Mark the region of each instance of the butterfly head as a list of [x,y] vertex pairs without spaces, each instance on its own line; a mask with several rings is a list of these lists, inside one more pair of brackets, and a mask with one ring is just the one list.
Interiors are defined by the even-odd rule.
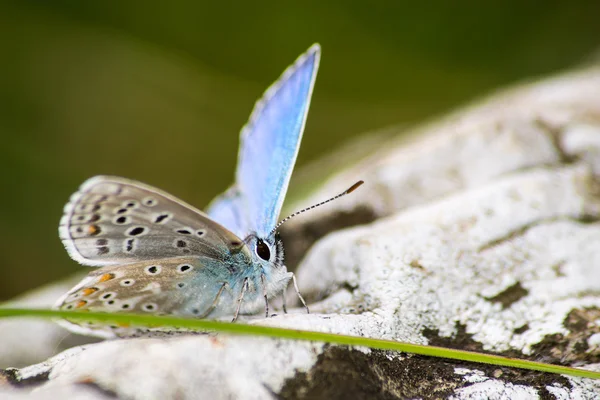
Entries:
[[283,266],[283,255],[284,257],[283,245],[278,233],[273,233],[265,238],[260,238],[254,234],[249,235],[244,241],[251,254],[252,260],[265,268],[276,267],[274,268],[279,268]]

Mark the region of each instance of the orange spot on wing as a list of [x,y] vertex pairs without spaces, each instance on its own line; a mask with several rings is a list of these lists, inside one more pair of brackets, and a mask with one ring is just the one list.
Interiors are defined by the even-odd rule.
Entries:
[[90,288],[86,288],[80,291],[83,296],[87,296],[92,294],[99,290],[97,289],[99,288],[91,287]]
[[96,225],[90,225],[88,228],[88,234],[93,236],[94,235],[98,235],[96,234],[100,233],[100,228]]
[[86,305],[87,303],[87,301],[83,300],[79,300],[81,301],[78,301],[75,305],[76,308],[80,308]]
[[115,275],[112,273],[108,273],[101,275],[98,281],[99,282],[105,282],[115,278]]

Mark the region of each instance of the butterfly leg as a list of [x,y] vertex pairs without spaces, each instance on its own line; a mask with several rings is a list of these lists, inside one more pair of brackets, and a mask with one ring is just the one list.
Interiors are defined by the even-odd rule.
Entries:
[[284,314],[287,314],[287,306],[286,302],[287,294],[287,287],[284,286],[282,293],[283,300],[283,304],[282,306]]
[[310,313],[309,310],[309,309],[304,299],[299,290],[297,283],[296,278],[294,273],[290,273],[294,288],[298,297],[306,310],[307,314]]
[[263,294],[265,302],[265,317],[268,318],[269,314],[269,307],[267,293],[267,289],[265,279],[266,281],[266,278],[264,274],[265,273],[261,274],[261,281],[263,290]]
[[201,319],[205,318],[215,309],[219,299],[222,293],[227,285],[227,283],[223,283],[223,284],[219,290],[211,306],[201,315],[197,317]]
[[248,278],[245,278],[242,287],[242,289],[239,296],[238,297],[237,301],[237,305],[232,322],[234,322],[237,320],[240,309],[242,303],[243,297],[245,293],[248,288]]

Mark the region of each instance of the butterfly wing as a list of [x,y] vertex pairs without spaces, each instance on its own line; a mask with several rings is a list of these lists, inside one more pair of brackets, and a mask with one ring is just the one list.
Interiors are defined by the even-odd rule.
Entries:
[[288,186],[297,155],[304,128],[320,58],[320,46],[316,44],[298,58],[266,92],[256,104],[248,122],[242,130],[235,186],[212,203],[207,213],[217,221],[232,229],[242,237],[253,231],[260,237],[266,237],[275,226]]
[[246,237],[250,230],[247,219],[244,212],[244,206],[241,195],[237,186],[233,185],[227,191],[215,198],[209,206],[207,213],[216,221],[222,225],[227,227],[230,231],[240,237]]
[[123,264],[136,261],[195,255],[218,259],[234,248],[243,248],[242,241],[234,234],[212,220],[204,213],[170,195],[155,188],[133,181],[115,177],[97,176],[86,181],[74,195],[64,209],[59,228],[59,235],[69,254],[73,259],[85,265],[97,266]]
[[[73,310],[118,313],[163,314],[197,317],[217,317],[223,314],[232,314],[235,304],[235,299],[240,289],[235,285],[236,281],[230,281],[230,274],[218,261],[200,257],[179,257],[159,260],[148,260],[125,265],[109,266],[96,269],[56,302],[55,308],[62,310]],[[70,321],[63,321],[66,327],[77,332],[102,336],[119,336],[132,334],[129,326],[112,326],[98,323]]]

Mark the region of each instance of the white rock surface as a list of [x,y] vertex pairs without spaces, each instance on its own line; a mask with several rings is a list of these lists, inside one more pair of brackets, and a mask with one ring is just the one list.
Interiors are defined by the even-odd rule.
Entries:
[[[332,230],[360,211],[378,219],[374,222],[330,233],[311,248],[296,272],[304,295],[313,301],[310,316],[299,311],[267,319],[251,318],[253,323],[382,338],[490,352],[600,370],[600,180],[600,69],[592,69],[507,91],[418,131],[409,142],[398,140],[329,179],[310,199],[323,199],[361,178],[367,183],[354,194],[290,222],[287,233]],[[192,399],[197,398],[263,399],[268,398],[447,398],[462,399],[599,398],[599,381],[363,349],[350,349],[314,343],[221,335],[185,335],[173,337],[118,340],[75,347],[41,364],[5,371],[5,380],[26,387],[16,392],[5,384],[0,395],[20,397],[27,388],[35,387],[34,398],[53,398],[59,393],[69,393],[70,398]],[[291,240],[290,248],[307,244]]]
[[[15,367],[20,367],[40,362],[69,347],[86,342],[97,341],[87,338],[72,336],[65,330],[52,321],[44,320],[13,318],[15,319],[0,319],[0,368]],[[55,303],[56,299],[72,287],[82,278],[78,276],[48,285],[20,296],[7,303],[3,303],[1,307],[16,308],[40,308],[49,309]]]

